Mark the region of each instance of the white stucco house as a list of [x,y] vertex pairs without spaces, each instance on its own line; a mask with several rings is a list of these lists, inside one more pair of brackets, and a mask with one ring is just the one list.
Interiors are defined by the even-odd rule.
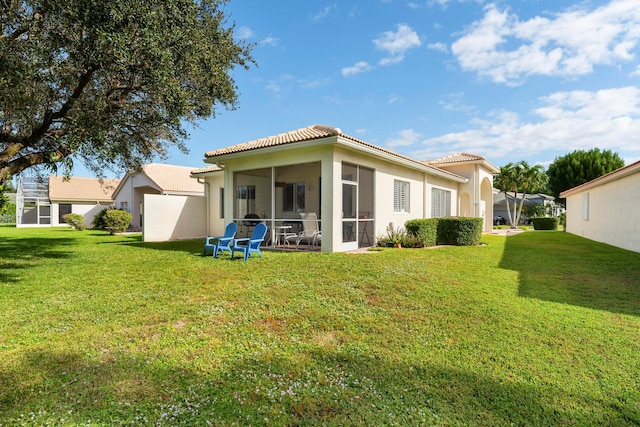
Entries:
[[83,215],[86,226],[90,228],[95,215],[103,209],[113,204],[113,193],[120,180],[77,177],[66,178],[52,175],[46,178],[38,177],[20,177],[18,184],[18,191],[16,197],[16,227],[46,227],[62,225],[67,225],[62,218],[66,213],[73,213]]
[[212,166],[192,171],[192,177],[205,184],[207,235],[223,234],[224,225],[232,221],[243,224],[247,215],[257,216],[269,226],[271,243],[277,242],[281,231],[295,231],[295,225],[312,213],[319,219],[321,234],[321,250],[328,252],[345,251],[375,245],[376,236],[383,235],[389,224],[401,228],[408,219],[454,216],[480,217],[484,219],[484,232],[492,231],[492,192],[493,174],[499,170],[482,156],[462,153],[431,161],[418,161],[343,133],[339,128],[321,125],[307,127],[208,152],[204,160]]
[[640,253],[640,196],[640,160],[609,173],[591,181],[560,193],[560,197],[566,199],[566,231],[590,239]]
[[125,175],[115,190],[113,196],[115,208],[132,213],[131,230],[143,230],[143,241],[164,241],[200,237],[206,234],[204,184],[190,177],[192,167],[152,163],[143,166],[139,172],[130,172]]

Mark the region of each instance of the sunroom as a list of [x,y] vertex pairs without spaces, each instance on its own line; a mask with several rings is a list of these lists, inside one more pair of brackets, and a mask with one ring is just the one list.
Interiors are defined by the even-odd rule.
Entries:
[[[455,215],[458,211],[458,187],[470,181],[466,178],[417,161],[344,134],[338,128],[317,125],[205,153],[207,163],[213,163],[217,168],[206,168],[191,172],[192,176],[204,182],[207,201],[207,226],[210,234],[221,234],[226,224],[233,221],[239,225],[238,236],[249,236],[257,222],[265,222],[269,228],[266,246],[273,248],[307,250],[321,250],[327,252],[348,251],[376,245],[376,237],[384,233],[388,226],[401,227],[409,219],[430,217],[437,210]],[[296,236],[314,232],[316,237],[299,242]],[[438,200],[439,206],[432,206],[433,193],[447,195]]]

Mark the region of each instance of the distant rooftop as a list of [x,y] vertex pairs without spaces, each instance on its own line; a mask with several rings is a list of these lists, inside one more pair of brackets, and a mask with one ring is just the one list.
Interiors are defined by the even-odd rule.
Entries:
[[81,201],[104,202],[111,202],[114,190],[121,180],[116,179],[105,179],[101,180],[97,178],[69,177],[67,181],[63,176],[52,176],[49,177],[49,199],[53,201]]
[[164,192],[173,193],[204,193],[204,185],[196,180],[190,177],[193,167],[151,163],[143,166],[141,171]]

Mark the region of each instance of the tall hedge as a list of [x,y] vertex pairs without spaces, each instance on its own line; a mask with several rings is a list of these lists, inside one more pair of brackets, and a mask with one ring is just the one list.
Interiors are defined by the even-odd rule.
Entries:
[[469,246],[476,245],[480,242],[482,235],[482,218],[450,217],[452,218],[441,218],[438,223],[438,233],[437,240],[438,244],[464,246]]
[[410,220],[405,223],[405,228],[409,234],[415,236],[419,243],[423,246],[447,245],[468,246],[479,244],[482,236],[482,226],[483,222],[482,218],[450,217],[452,218],[440,218],[420,219]]
[[437,231],[439,219],[437,218],[430,218],[428,219],[418,219],[410,220],[405,223],[405,228],[408,234],[415,236],[418,243],[418,246],[423,247],[435,246],[437,243]]

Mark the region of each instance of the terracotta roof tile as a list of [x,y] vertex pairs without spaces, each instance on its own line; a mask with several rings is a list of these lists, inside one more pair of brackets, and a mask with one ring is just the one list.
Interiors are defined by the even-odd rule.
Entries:
[[385,154],[423,167],[427,166],[442,174],[451,176],[456,179],[466,179],[443,169],[440,169],[433,165],[426,164],[402,155],[395,152],[359,139],[343,133],[340,128],[319,124],[263,138],[205,153],[205,158],[213,158],[213,157],[271,147],[279,146],[288,144],[319,139],[336,136],[352,141],[361,146],[366,147]]
[[58,176],[49,176],[49,199],[53,201],[77,201],[100,202],[112,202],[114,190],[121,181],[116,179],[105,179],[101,180],[96,178],[71,177],[65,182],[64,177]]
[[193,167],[151,163],[142,167],[143,173],[159,187],[163,192],[178,193],[204,193],[204,185],[196,180],[190,177]]
[[210,166],[194,170],[190,171],[192,175],[202,174],[212,172],[220,171],[224,170],[220,167],[216,165],[212,165]]
[[205,153],[205,158],[213,157],[221,155],[247,151],[262,148],[277,146],[292,143],[338,135],[358,141],[354,138],[349,137],[343,134],[339,128],[322,125],[314,125],[308,127],[295,130],[275,135],[262,138],[233,146],[223,148]]
[[450,155],[437,159],[424,161],[422,163],[430,165],[445,164],[464,162],[476,161],[480,161],[487,160],[482,156],[466,153],[457,153]]

